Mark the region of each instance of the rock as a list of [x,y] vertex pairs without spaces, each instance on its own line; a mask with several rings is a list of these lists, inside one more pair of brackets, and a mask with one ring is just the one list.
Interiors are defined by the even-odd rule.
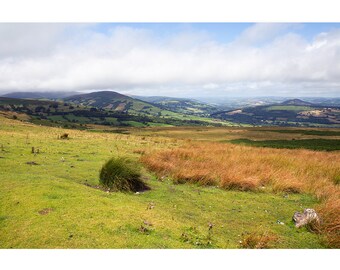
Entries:
[[304,211],[303,213],[297,212],[295,212],[292,218],[292,219],[294,222],[296,227],[299,228],[309,224],[313,222],[319,223],[320,221],[320,219],[318,215],[314,209],[304,209]]

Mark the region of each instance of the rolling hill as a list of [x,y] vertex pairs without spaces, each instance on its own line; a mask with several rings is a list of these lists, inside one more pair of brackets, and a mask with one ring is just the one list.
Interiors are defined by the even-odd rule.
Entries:
[[304,101],[300,99],[290,99],[288,100],[287,100],[281,103],[281,105],[288,105],[303,106],[309,106],[313,105],[312,103]]
[[208,116],[212,113],[218,111],[218,107],[214,105],[187,98],[180,98],[160,96],[132,96],[140,100],[151,103],[163,109],[190,115]]
[[97,92],[92,94],[80,95],[65,99],[63,102],[50,100],[28,99],[18,99],[14,98],[0,97],[0,114],[7,117],[31,122],[42,125],[67,127],[84,129],[91,128],[95,125],[108,126],[140,127],[161,126],[181,126],[185,125],[192,126],[211,126],[230,125],[230,123],[216,119],[204,117],[190,116],[170,111],[163,110],[150,104],[116,93]]
[[249,107],[214,113],[210,116],[221,119],[231,121],[235,123],[243,123],[255,125],[286,126],[303,126],[320,127],[324,126],[335,127],[340,127],[340,107],[320,105],[313,104],[299,99],[291,99],[293,100],[288,100],[281,103],[263,106]]
[[150,103],[127,96],[116,92],[110,91],[102,91],[86,94],[82,94],[69,97],[65,98],[64,101],[88,107],[94,107],[113,111],[129,113],[130,114],[140,114],[145,115],[160,116],[169,113],[169,112],[164,111],[164,109],[157,107]]

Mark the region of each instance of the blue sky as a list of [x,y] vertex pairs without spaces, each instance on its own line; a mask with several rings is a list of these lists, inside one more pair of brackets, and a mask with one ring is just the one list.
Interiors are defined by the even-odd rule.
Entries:
[[340,96],[340,24],[330,23],[140,23],[68,24],[20,23],[16,24],[0,23],[0,72],[0,92],[19,91],[85,91],[112,90],[127,94],[148,95],[163,95],[189,97],[212,96]]
[[[122,26],[136,28],[148,29],[158,36],[162,37],[168,35],[173,35],[179,32],[188,31],[194,31],[198,32],[202,31],[208,33],[215,40],[222,43],[228,43],[232,41],[246,29],[255,23],[102,23],[94,26],[95,31],[107,34],[112,28]],[[292,23],[293,27],[281,32],[283,33],[292,32],[300,35],[310,41],[318,34],[322,32],[327,32],[334,29],[340,28],[340,23]]]

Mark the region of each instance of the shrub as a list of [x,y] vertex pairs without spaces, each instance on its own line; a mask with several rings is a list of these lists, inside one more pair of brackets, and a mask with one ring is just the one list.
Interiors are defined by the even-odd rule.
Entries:
[[141,179],[140,167],[138,163],[132,160],[125,158],[117,157],[119,158],[112,158],[105,163],[102,168],[100,174],[100,183],[107,188],[116,191],[132,191],[134,192],[149,189],[146,185]]

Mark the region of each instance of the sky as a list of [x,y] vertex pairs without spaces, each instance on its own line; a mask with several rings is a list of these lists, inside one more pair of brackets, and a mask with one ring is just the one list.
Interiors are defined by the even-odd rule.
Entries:
[[124,94],[147,95],[159,95],[183,97],[237,97],[270,96],[305,97],[340,97],[340,23],[109,23],[99,24],[25,23],[0,23],[0,94],[17,91],[84,91],[113,90]]

